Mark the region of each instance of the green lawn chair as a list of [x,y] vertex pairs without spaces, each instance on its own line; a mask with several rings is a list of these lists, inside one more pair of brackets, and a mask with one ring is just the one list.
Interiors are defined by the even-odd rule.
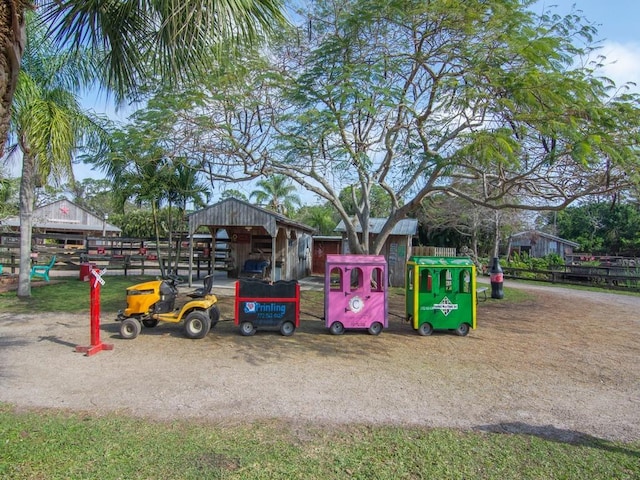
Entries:
[[49,271],[54,265],[56,261],[56,256],[54,255],[50,260],[49,264],[45,265],[33,265],[31,271],[30,275],[32,280],[35,277],[39,277],[44,279],[45,281],[49,282],[50,278],[49,277]]

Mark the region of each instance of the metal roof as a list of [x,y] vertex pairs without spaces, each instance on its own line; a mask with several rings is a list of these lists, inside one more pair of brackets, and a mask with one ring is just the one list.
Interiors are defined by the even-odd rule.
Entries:
[[464,267],[474,265],[470,258],[466,257],[431,257],[417,256],[413,256],[409,258],[409,264],[421,265],[436,266],[460,266]]
[[558,237],[545,232],[540,231],[536,230],[529,230],[510,235],[511,238],[535,235],[554,241],[575,247],[577,247],[581,244],[575,242]]
[[[398,221],[391,232],[391,235],[412,236],[417,233],[418,223],[418,219],[403,219]],[[389,218],[369,218],[369,232],[372,234],[379,234]],[[344,221],[340,221],[334,230],[337,232],[346,232]],[[359,223],[356,224],[356,232],[361,233],[362,229]],[[359,221],[355,220],[353,221],[357,222]]]
[[248,202],[234,198],[228,198],[198,211],[194,212],[189,215],[189,229],[190,233],[195,232],[199,226],[216,226],[222,228],[229,226],[262,226],[274,238],[277,234],[277,225],[284,225],[295,228],[312,234],[316,229],[307,225],[292,220],[285,216],[258,206],[253,205]]
[[[94,232],[121,232],[120,228],[108,223],[105,219],[101,218],[84,208],[67,199],[61,199],[35,209],[32,214],[33,228],[63,231]],[[0,225],[12,227],[20,227],[20,220],[19,215],[1,220]]]

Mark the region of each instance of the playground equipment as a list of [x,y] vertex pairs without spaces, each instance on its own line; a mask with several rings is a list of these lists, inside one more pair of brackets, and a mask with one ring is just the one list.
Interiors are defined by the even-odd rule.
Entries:
[[234,323],[240,327],[240,333],[245,336],[250,336],[256,333],[257,328],[277,328],[283,336],[291,336],[300,323],[300,288],[297,281],[279,281],[272,283],[260,280],[241,279],[236,282],[235,311]]
[[476,329],[476,273],[475,266],[469,258],[459,257],[411,257],[407,263],[406,272],[406,319],[422,336],[431,335],[434,330],[452,330],[461,336],[466,336],[470,329]]
[[332,334],[337,335],[344,333],[345,329],[367,329],[370,334],[378,335],[388,326],[387,271],[387,264],[384,256],[376,255],[330,255],[326,256],[325,293],[325,320],[326,326]]

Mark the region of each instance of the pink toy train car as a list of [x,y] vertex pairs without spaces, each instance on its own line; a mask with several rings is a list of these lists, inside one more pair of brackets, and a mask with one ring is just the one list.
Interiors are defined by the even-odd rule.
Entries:
[[337,335],[344,333],[345,329],[367,329],[370,334],[377,335],[388,326],[387,265],[385,257],[380,255],[327,255],[325,281],[325,318],[326,326],[332,334]]

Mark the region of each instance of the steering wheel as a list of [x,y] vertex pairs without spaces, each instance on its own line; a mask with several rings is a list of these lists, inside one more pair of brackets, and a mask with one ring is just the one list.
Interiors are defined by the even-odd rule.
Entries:
[[165,277],[166,279],[171,281],[174,285],[178,285],[182,283],[184,283],[184,279],[178,275],[174,273],[168,273]]

